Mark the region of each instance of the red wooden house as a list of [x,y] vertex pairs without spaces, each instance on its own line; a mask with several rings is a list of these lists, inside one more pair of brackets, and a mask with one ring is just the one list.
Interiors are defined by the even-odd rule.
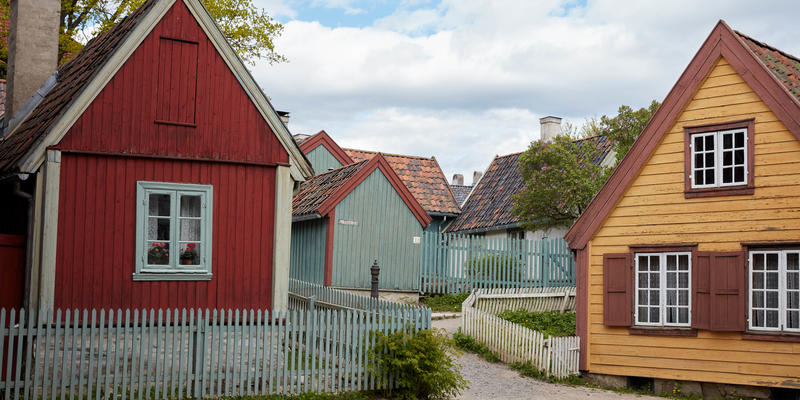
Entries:
[[288,284],[292,189],[295,183],[313,175],[311,167],[268,100],[198,0],[150,0],[106,33],[89,42],[73,60],[61,66],[40,92],[46,94],[14,116],[0,143],[0,196],[4,206],[2,233],[23,233],[27,238],[25,263],[14,268],[23,279],[0,279],[0,293],[24,287],[24,297],[11,306],[70,308],[108,307],[121,308],[215,307],[236,308],[280,308],[285,306]]

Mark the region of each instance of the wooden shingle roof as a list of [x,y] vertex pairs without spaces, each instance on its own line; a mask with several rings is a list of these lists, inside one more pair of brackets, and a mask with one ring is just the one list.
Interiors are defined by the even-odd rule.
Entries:
[[317,175],[302,183],[298,191],[294,196],[293,201],[293,215],[298,216],[311,215],[318,212],[319,207],[335,193],[344,183],[364,166],[368,162],[365,160],[360,162],[348,165]]
[[[491,163],[485,174],[474,188],[462,208],[462,213],[446,228],[446,232],[478,232],[496,229],[519,227],[519,218],[512,212],[513,204],[513,195],[525,188],[519,169],[519,158],[522,153],[514,153],[496,157]],[[591,160],[582,160],[582,162],[590,161],[596,165],[602,163],[612,150],[612,142],[605,136],[596,136],[576,141],[579,146],[588,145],[596,146],[599,151],[597,156]]]

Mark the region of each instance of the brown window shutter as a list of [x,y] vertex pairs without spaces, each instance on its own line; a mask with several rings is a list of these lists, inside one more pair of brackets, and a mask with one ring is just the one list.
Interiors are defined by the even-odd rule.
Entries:
[[745,251],[737,252],[714,252],[710,264],[710,329],[717,331],[745,331],[746,298],[745,279],[746,275],[745,258]]
[[710,278],[711,263],[714,253],[710,252],[704,252],[694,251],[692,259],[692,280],[691,285],[693,289],[692,294],[692,316],[691,327],[697,329],[710,329],[711,309],[711,287]]
[[603,255],[603,278],[604,296],[603,300],[604,308],[604,325],[611,326],[628,326],[632,325],[632,305],[633,293],[632,262],[630,253],[611,253]]

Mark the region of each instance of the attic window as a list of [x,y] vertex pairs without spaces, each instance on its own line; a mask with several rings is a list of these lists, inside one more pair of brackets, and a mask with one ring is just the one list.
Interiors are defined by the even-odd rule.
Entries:
[[729,123],[706,125],[685,128],[685,198],[727,195],[753,194],[753,141],[754,119]]
[[159,61],[157,69],[157,90],[155,122],[159,124],[164,124],[195,127],[196,121],[196,103],[198,52],[199,42],[171,38],[161,37],[159,41]]

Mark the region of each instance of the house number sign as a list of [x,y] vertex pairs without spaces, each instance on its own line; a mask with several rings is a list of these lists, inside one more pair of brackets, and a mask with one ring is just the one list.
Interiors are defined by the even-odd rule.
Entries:
[[339,219],[338,222],[339,224],[349,226],[358,226],[360,222],[352,220]]

